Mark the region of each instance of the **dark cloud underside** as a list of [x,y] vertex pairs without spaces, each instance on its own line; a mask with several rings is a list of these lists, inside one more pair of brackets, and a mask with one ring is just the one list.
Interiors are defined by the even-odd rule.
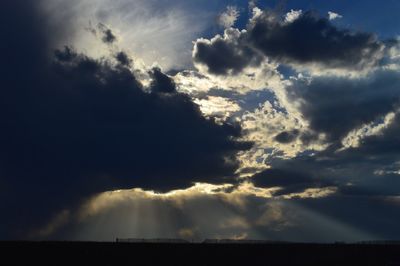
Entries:
[[251,21],[246,31],[239,31],[232,29],[228,29],[223,37],[219,36],[214,37],[211,41],[200,39],[195,43],[194,53],[193,57],[195,62],[207,66],[209,72],[217,75],[236,74],[248,66],[257,65],[267,58],[282,64],[316,64],[326,68],[357,69],[359,70],[368,65],[376,65],[381,58],[385,46],[377,38],[374,34],[338,28],[327,19],[313,12],[307,12],[300,15],[298,19],[288,23],[278,15],[272,11],[267,10]]
[[291,193],[298,193],[302,192],[306,189],[311,188],[320,188],[327,187],[332,185],[332,183],[329,179],[325,179],[318,177],[317,173],[304,172],[300,169],[283,169],[276,168],[272,169],[268,169],[264,171],[253,176],[252,180],[255,186],[260,187],[265,187],[269,188],[274,187],[281,187],[281,190],[275,195],[283,195]]
[[398,106],[400,98],[400,77],[397,71],[377,71],[371,74],[367,77],[356,78],[338,77],[319,77],[313,78],[310,82],[306,81],[300,81],[287,88],[288,95],[291,100],[301,102],[300,109],[306,119],[310,121],[311,129],[317,132],[326,134],[329,141],[339,141],[351,131],[382,117],[388,113],[395,110]]
[[209,72],[218,75],[235,74],[239,72],[249,65],[258,65],[262,59],[252,48],[247,46],[242,40],[240,36],[240,33],[233,29],[227,29],[224,37],[217,36],[210,41],[206,40],[198,40],[195,45],[194,56],[194,61],[207,66]]
[[[188,96],[176,93],[173,82],[158,70],[154,70],[152,92],[147,94],[129,69],[125,67],[128,61],[120,55],[116,66],[104,59],[94,60],[69,48],[56,52],[55,57],[48,47],[52,35],[45,33],[46,25],[41,18],[35,1],[6,1],[1,3],[0,28],[4,38],[0,45],[3,59],[1,63],[0,118],[2,129],[0,133],[1,150],[0,155],[1,211],[3,218],[0,238],[14,236],[45,220],[55,211],[72,206],[82,199],[103,191],[121,188],[139,187],[161,190],[186,187],[196,181],[211,182],[222,182],[222,177],[232,175],[238,166],[235,156],[237,152],[248,148],[250,144],[234,141],[241,134],[239,127],[226,124],[221,125],[203,117],[199,109]],[[24,225],[28,218],[31,224]],[[167,94],[158,92],[174,92]]]
[[318,14],[311,12],[307,12],[299,16],[299,18],[290,23],[284,22],[273,13],[266,11],[263,15],[256,19],[249,33],[249,42],[266,55],[283,63],[319,63],[326,67],[337,67],[352,68],[366,60],[374,60],[381,50],[383,45],[379,42],[374,34],[353,31],[345,29],[340,29],[335,26],[326,18],[321,18]]

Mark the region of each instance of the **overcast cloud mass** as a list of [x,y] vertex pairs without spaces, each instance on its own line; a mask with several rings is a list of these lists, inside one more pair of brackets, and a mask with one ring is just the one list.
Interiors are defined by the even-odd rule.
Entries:
[[[198,241],[209,238],[254,239],[325,242],[399,239],[400,195],[400,47],[398,32],[382,26],[383,14],[376,13],[375,24],[355,13],[350,2],[329,5],[324,1],[288,1],[286,5],[251,1],[206,1],[178,1],[104,0],[86,1],[6,0],[0,3],[1,60],[0,65],[0,211],[1,215],[0,240],[26,239],[35,240],[113,240],[117,238],[180,238]],[[393,4],[392,11],[384,13],[386,17],[396,16],[400,6]],[[370,5],[380,6],[378,2],[370,0],[360,12],[368,13]]]

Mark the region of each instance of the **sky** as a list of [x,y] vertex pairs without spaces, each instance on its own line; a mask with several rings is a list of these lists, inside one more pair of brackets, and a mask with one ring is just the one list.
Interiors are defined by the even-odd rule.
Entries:
[[313,0],[261,1],[229,0],[92,0],[5,0],[0,2],[0,59],[0,215],[0,240],[72,240],[113,241],[117,238],[175,238],[197,241],[208,239],[248,239],[307,242],[399,240],[400,195],[400,22],[397,18],[400,8],[400,2],[391,0],[382,5],[381,1]]

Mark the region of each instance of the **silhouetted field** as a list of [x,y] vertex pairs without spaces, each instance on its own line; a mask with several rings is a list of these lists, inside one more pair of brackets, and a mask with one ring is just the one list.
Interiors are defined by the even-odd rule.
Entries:
[[296,244],[292,243],[246,244],[233,243],[229,244],[196,244],[192,243],[187,244],[139,243],[108,243],[86,242],[0,242],[0,265],[250,265],[347,265],[376,265],[383,266],[388,265],[395,266],[400,265],[400,244]]

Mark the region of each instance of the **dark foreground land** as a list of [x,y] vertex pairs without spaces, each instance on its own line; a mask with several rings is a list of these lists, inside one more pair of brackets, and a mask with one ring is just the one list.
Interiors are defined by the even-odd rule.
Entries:
[[0,242],[0,265],[189,265],[311,265],[359,265],[400,266],[400,244],[293,244],[289,243],[267,244],[192,244],[134,243],[106,243],[84,242]]

